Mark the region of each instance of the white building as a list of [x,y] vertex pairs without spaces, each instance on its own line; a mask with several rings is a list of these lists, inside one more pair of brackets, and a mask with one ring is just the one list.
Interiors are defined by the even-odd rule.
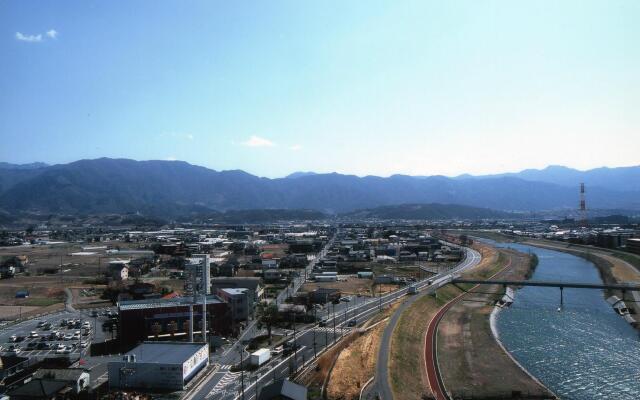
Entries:
[[210,271],[211,257],[207,254],[197,254],[187,260],[185,268],[185,294],[189,296],[207,294],[211,294],[211,269]]
[[145,342],[124,355],[121,361],[113,361],[108,363],[108,372],[109,384],[110,388],[129,389],[150,389],[154,390],[161,389],[182,390],[189,381],[209,364],[209,351],[208,344],[184,342]]

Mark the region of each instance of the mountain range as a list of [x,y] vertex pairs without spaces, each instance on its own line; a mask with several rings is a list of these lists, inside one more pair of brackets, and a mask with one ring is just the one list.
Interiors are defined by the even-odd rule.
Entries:
[[580,181],[587,184],[587,204],[589,208],[640,210],[640,167],[602,168],[586,171],[554,166],[541,170],[527,170],[517,173],[479,176],[463,175],[456,177],[395,175],[388,177],[346,175],[335,173],[322,174],[308,172],[292,174],[284,178],[269,179],[255,176],[240,170],[217,171],[180,161],[137,161],[126,159],[102,158],[55,165],[36,163],[28,167],[4,163],[0,164],[0,210],[6,213],[30,212],[47,213],[117,213],[138,212],[149,215],[182,215],[230,210],[278,209],[299,209],[316,210],[328,213],[342,213],[391,205],[432,203],[455,204],[505,211],[573,210],[578,206]]

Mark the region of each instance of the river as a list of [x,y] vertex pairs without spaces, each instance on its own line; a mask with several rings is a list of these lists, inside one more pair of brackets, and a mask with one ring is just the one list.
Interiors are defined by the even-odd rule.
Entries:
[[[502,343],[521,365],[551,390],[563,399],[640,399],[640,338],[637,331],[615,313],[605,301],[602,290],[584,289],[564,289],[564,307],[559,313],[560,291],[556,288],[530,287],[526,286],[516,292],[514,304],[509,308],[500,311],[496,317],[495,325]],[[576,282],[602,283],[597,268],[589,261],[566,253],[519,244],[490,242],[495,246],[512,248],[525,253],[531,252],[537,254],[539,263],[531,279]]]

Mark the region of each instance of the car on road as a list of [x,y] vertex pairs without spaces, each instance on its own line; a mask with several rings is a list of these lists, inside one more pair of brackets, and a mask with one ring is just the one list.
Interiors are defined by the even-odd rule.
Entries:
[[353,320],[348,321],[347,326],[350,327],[355,327],[357,324],[357,320],[355,319],[351,319]]
[[97,311],[93,310],[95,311],[92,311],[90,315],[95,318],[99,316],[97,315],[99,315]]
[[349,302],[352,300],[348,297],[343,297],[339,299],[341,300],[339,301],[344,302]]
[[318,324],[320,327],[324,327],[327,326],[328,321],[328,317],[325,317],[321,318]]
[[38,321],[37,326],[39,328],[45,325],[45,322],[43,321]]
[[271,355],[273,356],[277,356],[283,353],[284,351],[284,347],[282,346],[278,346],[271,350]]

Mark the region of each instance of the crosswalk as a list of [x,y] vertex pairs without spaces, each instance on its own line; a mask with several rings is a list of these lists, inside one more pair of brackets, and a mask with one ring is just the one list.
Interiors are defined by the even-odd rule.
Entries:
[[232,372],[228,371],[229,366],[221,366],[221,371],[223,368],[227,368],[224,376],[217,383],[206,397],[209,398],[215,397],[221,394],[226,394],[234,392],[234,387],[238,385],[238,379],[241,374],[240,372]]

